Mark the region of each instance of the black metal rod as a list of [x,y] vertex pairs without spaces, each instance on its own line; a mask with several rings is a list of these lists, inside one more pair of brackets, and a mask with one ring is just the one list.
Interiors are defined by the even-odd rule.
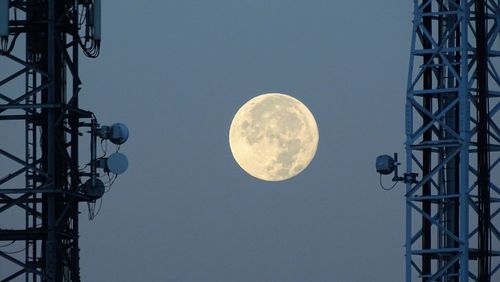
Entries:
[[488,127],[489,121],[488,88],[487,43],[486,19],[485,14],[486,6],[484,0],[475,0],[475,7],[476,48],[477,64],[476,68],[478,96],[477,111],[478,128],[477,133],[477,168],[478,192],[478,282],[490,282],[490,218],[490,199],[489,184],[490,180],[489,169]]
[[[422,248],[423,250],[431,248],[431,222],[424,216],[422,216]],[[425,148],[422,152],[422,173],[424,177],[431,172],[431,163],[432,159],[431,156],[432,152],[430,148]],[[428,254],[422,254],[422,281],[426,281],[431,273],[431,256]],[[433,89],[432,82],[432,68],[427,68],[423,75],[423,89]],[[432,113],[432,95],[425,95],[423,98],[424,107],[427,111]],[[432,18],[426,15],[423,19],[423,25],[432,35]],[[427,181],[422,188],[422,196],[431,196],[431,181]],[[422,206],[423,212],[427,214],[431,214],[431,200],[422,200]],[[430,128],[423,133],[423,142],[432,141],[432,130]],[[423,49],[432,49],[432,43],[426,38],[422,41]],[[432,119],[426,115],[423,118],[423,123],[424,127],[433,122]],[[428,54],[423,56],[424,64],[428,64],[432,58],[432,54]],[[432,5],[427,5],[424,9],[423,13],[432,13]]]

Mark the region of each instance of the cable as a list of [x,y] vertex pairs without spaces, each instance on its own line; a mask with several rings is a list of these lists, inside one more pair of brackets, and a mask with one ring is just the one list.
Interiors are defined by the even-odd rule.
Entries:
[[107,193],[111,190],[112,186],[116,180],[118,176],[116,173],[112,180],[111,179],[108,183],[110,184],[108,185],[106,185],[106,186],[107,190],[106,188],[105,193]]
[[86,168],[91,164],[88,163],[83,166],[84,167],[79,168],[80,173],[81,172],[85,170],[85,168]]
[[86,203],[88,204],[89,220],[94,220],[99,214],[101,210],[102,206],[103,198],[101,197],[100,199],[99,206],[96,212],[96,201]]
[[25,248],[15,251],[8,252],[4,251],[2,252],[5,254],[10,254],[8,255],[15,254],[25,251],[27,247],[29,247],[33,244],[31,243],[29,243],[28,246],[23,247]]
[[0,248],[6,247],[11,245],[16,241],[14,240],[13,240],[9,243],[4,245],[0,245]]
[[[101,149],[103,151],[103,155],[100,157],[102,158],[106,156],[107,154],[108,145],[107,140],[103,139],[102,139],[100,143]],[[103,145],[104,142],[104,147]]]
[[94,218],[97,217],[100,212],[102,206],[103,198],[102,196],[100,199],[100,203],[97,211],[95,212],[94,217]]
[[89,202],[87,203],[88,205],[88,214],[89,220],[93,220],[94,218],[95,202],[94,200],[93,202]]
[[382,182],[382,174],[379,174],[380,178],[380,187],[384,190],[389,191],[393,189],[398,183],[400,181],[395,181],[395,182],[392,186],[387,188],[386,186],[385,188]]
[[114,183],[116,180],[118,176],[118,174],[113,174],[113,176],[112,177],[108,176],[110,175],[109,171],[107,174],[108,180],[106,183],[104,183],[106,187],[111,187]]
[[2,55],[9,54],[11,53],[15,45],[17,39],[20,34],[21,33],[16,33],[13,37],[10,43],[10,47],[8,44],[8,41],[6,40],[4,41],[3,39],[2,42],[1,51]]

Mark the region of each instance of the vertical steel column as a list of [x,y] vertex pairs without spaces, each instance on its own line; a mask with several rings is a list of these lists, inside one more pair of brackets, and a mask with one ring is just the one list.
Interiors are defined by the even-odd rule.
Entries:
[[[422,11],[421,12],[419,1],[414,1],[413,12],[414,21],[413,23],[411,41],[411,54],[409,62],[409,66],[407,82],[406,100],[405,107],[405,132],[406,138],[405,142],[406,158],[406,172],[413,172],[413,154],[411,145],[413,144],[413,135],[414,111],[412,103],[413,95],[412,90],[414,86],[414,73],[415,56],[412,55],[416,53],[417,43],[420,40],[417,34]],[[412,226],[413,222],[412,217],[412,204],[409,196],[405,197],[405,210],[406,214],[405,219],[405,282],[411,282],[414,264],[415,264],[412,257],[412,252],[413,230]],[[412,191],[412,183],[407,182],[405,186],[405,192],[408,196]],[[422,270],[417,269],[421,275],[423,274]]]
[[[460,40],[461,36],[459,27],[450,31],[451,26],[460,26],[458,19],[458,14],[455,13],[441,18],[439,23],[444,27],[443,31],[449,34],[439,34],[439,42],[452,51],[446,52],[446,56],[451,59],[453,63],[445,67],[440,74],[445,76],[439,78],[445,86],[441,86],[450,89],[459,89],[461,84],[459,76],[455,77],[453,73],[459,74],[461,67],[459,64],[461,48]],[[462,159],[459,154],[455,154],[445,166],[444,172],[445,180],[443,191],[445,195],[459,195],[461,182],[459,180],[460,161],[468,163],[468,158]],[[457,238],[459,238],[459,220],[460,216],[459,209],[459,197],[446,198],[442,203],[443,218],[442,218],[444,227],[452,233]],[[459,107],[453,107],[444,115],[444,126],[450,130],[443,130],[444,135],[440,137],[446,140],[455,140],[459,144],[464,141],[456,135],[459,130],[458,126],[459,120]],[[452,262],[453,258],[450,256],[444,256],[442,260],[443,265],[453,264],[446,273],[446,281],[459,281],[458,273],[460,272],[459,262]],[[460,94],[460,90],[439,94],[440,104],[444,107],[455,101]],[[460,242],[451,236],[445,236],[438,248],[453,249],[459,249]],[[455,148],[451,146],[445,146],[442,158],[447,157],[452,155]],[[458,7],[452,7],[449,2],[447,6],[439,5],[439,11],[446,10],[458,10]],[[442,39],[447,35],[447,40]]]
[[[69,114],[68,122],[71,129],[71,136],[70,140],[71,144],[71,149],[70,153],[71,159],[71,176],[70,191],[74,193],[78,193],[78,188],[80,184],[80,179],[78,174],[75,173],[79,171],[79,123],[80,121],[79,116],[76,112],[72,111]],[[72,63],[74,67],[73,69],[72,84],[72,96],[69,103],[72,109],[79,109],[79,94],[81,83],[79,79],[79,47],[78,43],[79,39],[78,35],[79,29],[78,25],[73,25],[72,33]],[[80,274],[79,263],[80,259],[79,254],[79,241],[75,239],[72,243],[70,256],[72,261],[71,278],[72,281],[80,281]],[[72,203],[76,206],[72,210],[70,215],[73,233],[73,236],[78,236],[79,232],[79,218],[78,203]],[[78,22],[79,19],[78,6],[74,5],[72,8],[73,12],[73,22]]]
[[485,16],[486,8],[484,0],[477,0],[475,3],[475,8],[476,46],[477,65],[476,69],[478,98],[477,107],[477,119],[478,123],[477,136],[477,155],[478,199],[478,245],[478,281],[483,282],[489,281],[490,268],[489,261],[489,240],[490,230],[489,226],[490,222],[490,198],[489,185],[490,181],[489,168],[488,132],[489,126],[488,112],[489,112],[488,98],[487,49],[486,18]]
[[[47,116],[46,128],[47,126],[46,134],[42,137],[46,143],[46,147],[44,151],[47,166],[46,170],[49,176],[48,182],[48,189],[57,190],[61,188],[58,179],[58,172],[56,171],[55,162],[56,157],[55,148],[56,129],[55,126],[56,119],[55,114],[56,96],[60,86],[56,84],[57,76],[55,62],[56,58],[55,39],[57,37],[55,24],[56,18],[56,6],[55,0],[48,0],[47,37],[47,64],[48,84],[47,99],[46,104],[50,107],[44,110]],[[43,247],[45,262],[45,269],[47,277],[46,281],[57,281],[59,274],[57,270],[59,259],[59,255],[57,251],[57,231],[55,226],[56,208],[56,193],[46,193],[44,203],[45,217],[44,219],[47,231],[47,238]]]
[[[422,249],[431,249],[431,222],[424,216],[422,216]],[[424,176],[430,173],[432,162],[431,148],[425,148],[422,152],[422,172]],[[422,281],[425,281],[430,274],[431,270],[431,259],[430,254],[422,254]],[[423,78],[423,89],[429,90],[433,88],[432,69],[430,67],[424,71]],[[426,110],[432,113],[432,107],[433,101],[432,97],[426,96],[423,99],[423,105]],[[433,29],[432,19],[426,16],[423,20],[423,25],[432,35]],[[431,200],[423,200],[422,204],[423,212],[427,214],[431,214]],[[423,185],[423,196],[431,196],[431,183],[428,182]],[[431,141],[432,137],[432,131],[429,127],[423,134],[423,141],[426,142]],[[424,38],[422,41],[423,48],[428,49],[433,48],[429,40]],[[424,126],[431,124],[432,120],[430,117],[426,116],[422,118]],[[432,57],[430,54],[425,54],[423,58],[424,63],[431,63]],[[423,9],[424,14],[432,12],[432,7],[429,5]]]
[[457,18],[460,30],[460,54],[459,52],[460,77],[458,89],[459,103],[459,137],[461,142],[459,176],[460,181],[459,196],[459,251],[460,255],[459,260],[459,281],[464,282],[469,281],[469,267],[470,255],[469,238],[470,234],[469,225],[469,213],[470,205],[469,201],[470,189],[469,175],[470,143],[471,138],[470,129],[470,110],[471,106],[470,91],[470,59],[472,51],[469,46],[469,37],[470,11],[471,1],[460,0],[460,5],[461,15]]

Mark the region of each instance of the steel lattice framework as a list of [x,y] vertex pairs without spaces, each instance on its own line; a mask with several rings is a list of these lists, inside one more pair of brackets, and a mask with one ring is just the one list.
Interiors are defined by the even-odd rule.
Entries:
[[500,208],[499,166],[500,160],[500,129],[498,125],[500,106],[500,78],[496,69],[500,59],[499,33],[500,29],[500,1],[480,0],[415,0],[410,61],[406,105],[406,173],[419,173],[418,182],[406,184],[406,281],[500,281],[500,232],[498,228]]
[[[0,281],[10,281],[24,276],[26,281],[80,281],[79,267],[78,222],[78,202],[90,200],[81,190],[81,177],[87,175],[79,169],[79,142],[80,128],[88,126],[92,113],[79,108],[78,102],[81,83],[78,71],[78,57],[80,48],[90,57],[97,57],[98,43],[89,15],[97,1],[43,0],[2,0],[2,9],[8,8],[8,35],[3,34],[0,55],[0,67],[10,64],[8,69],[13,71],[0,79],[0,124],[12,123],[24,126],[25,137],[20,143],[24,143],[25,152],[18,152],[5,147],[0,148],[0,164],[3,172],[6,168],[11,170],[0,176],[0,214],[24,214],[24,226],[11,227],[0,224],[0,244],[14,244],[25,247],[18,252],[8,252],[0,247]],[[84,35],[78,34],[82,28],[86,30]],[[16,269],[11,274],[5,270]],[[3,132],[2,136],[15,133]]]

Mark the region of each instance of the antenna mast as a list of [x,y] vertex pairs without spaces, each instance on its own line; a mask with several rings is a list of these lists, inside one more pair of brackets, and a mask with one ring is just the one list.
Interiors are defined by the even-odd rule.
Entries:
[[406,281],[500,281],[500,235],[497,222],[500,211],[500,186],[493,181],[498,181],[500,156],[500,130],[497,124],[500,107],[500,80],[496,68],[499,62],[499,25],[500,9],[498,1],[484,0],[461,1],[455,0],[415,0],[411,53],[406,102],[406,173],[418,173],[421,177],[416,183],[406,182]]
[[[23,128],[17,132],[3,132],[2,137],[24,131],[24,151],[15,150],[13,144],[0,144],[0,183],[0,219],[15,217],[24,218],[24,223],[13,226],[0,225],[0,281],[10,281],[24,276],[26,281],[80,281],[79,264],[79,202],[86,202],[91,206],[104,192],[104,187],[96,168],[104,168],[106,172],[111,172],[117,161],[122,173],[126,159],[117,152],[110,170],[106,167],[107,158],[97,159],[95,147],[96,138],[109,139],[116,144],[122,144],[128,138],[128,131],[124,126],[100,127],[93,113],[79,108],[79,94],[81,87],[79,72],[79,54],[80,48],[87,57],[98,57],[101,37],[100,30],[100,0],[0,0],[0,53],[3,74],[7,70],[16,70],[0,78],[0,122]],[[91,149],[88,159],[88,166],[81,170],[79,154],[79,139],[83,132],[90,133]]]

